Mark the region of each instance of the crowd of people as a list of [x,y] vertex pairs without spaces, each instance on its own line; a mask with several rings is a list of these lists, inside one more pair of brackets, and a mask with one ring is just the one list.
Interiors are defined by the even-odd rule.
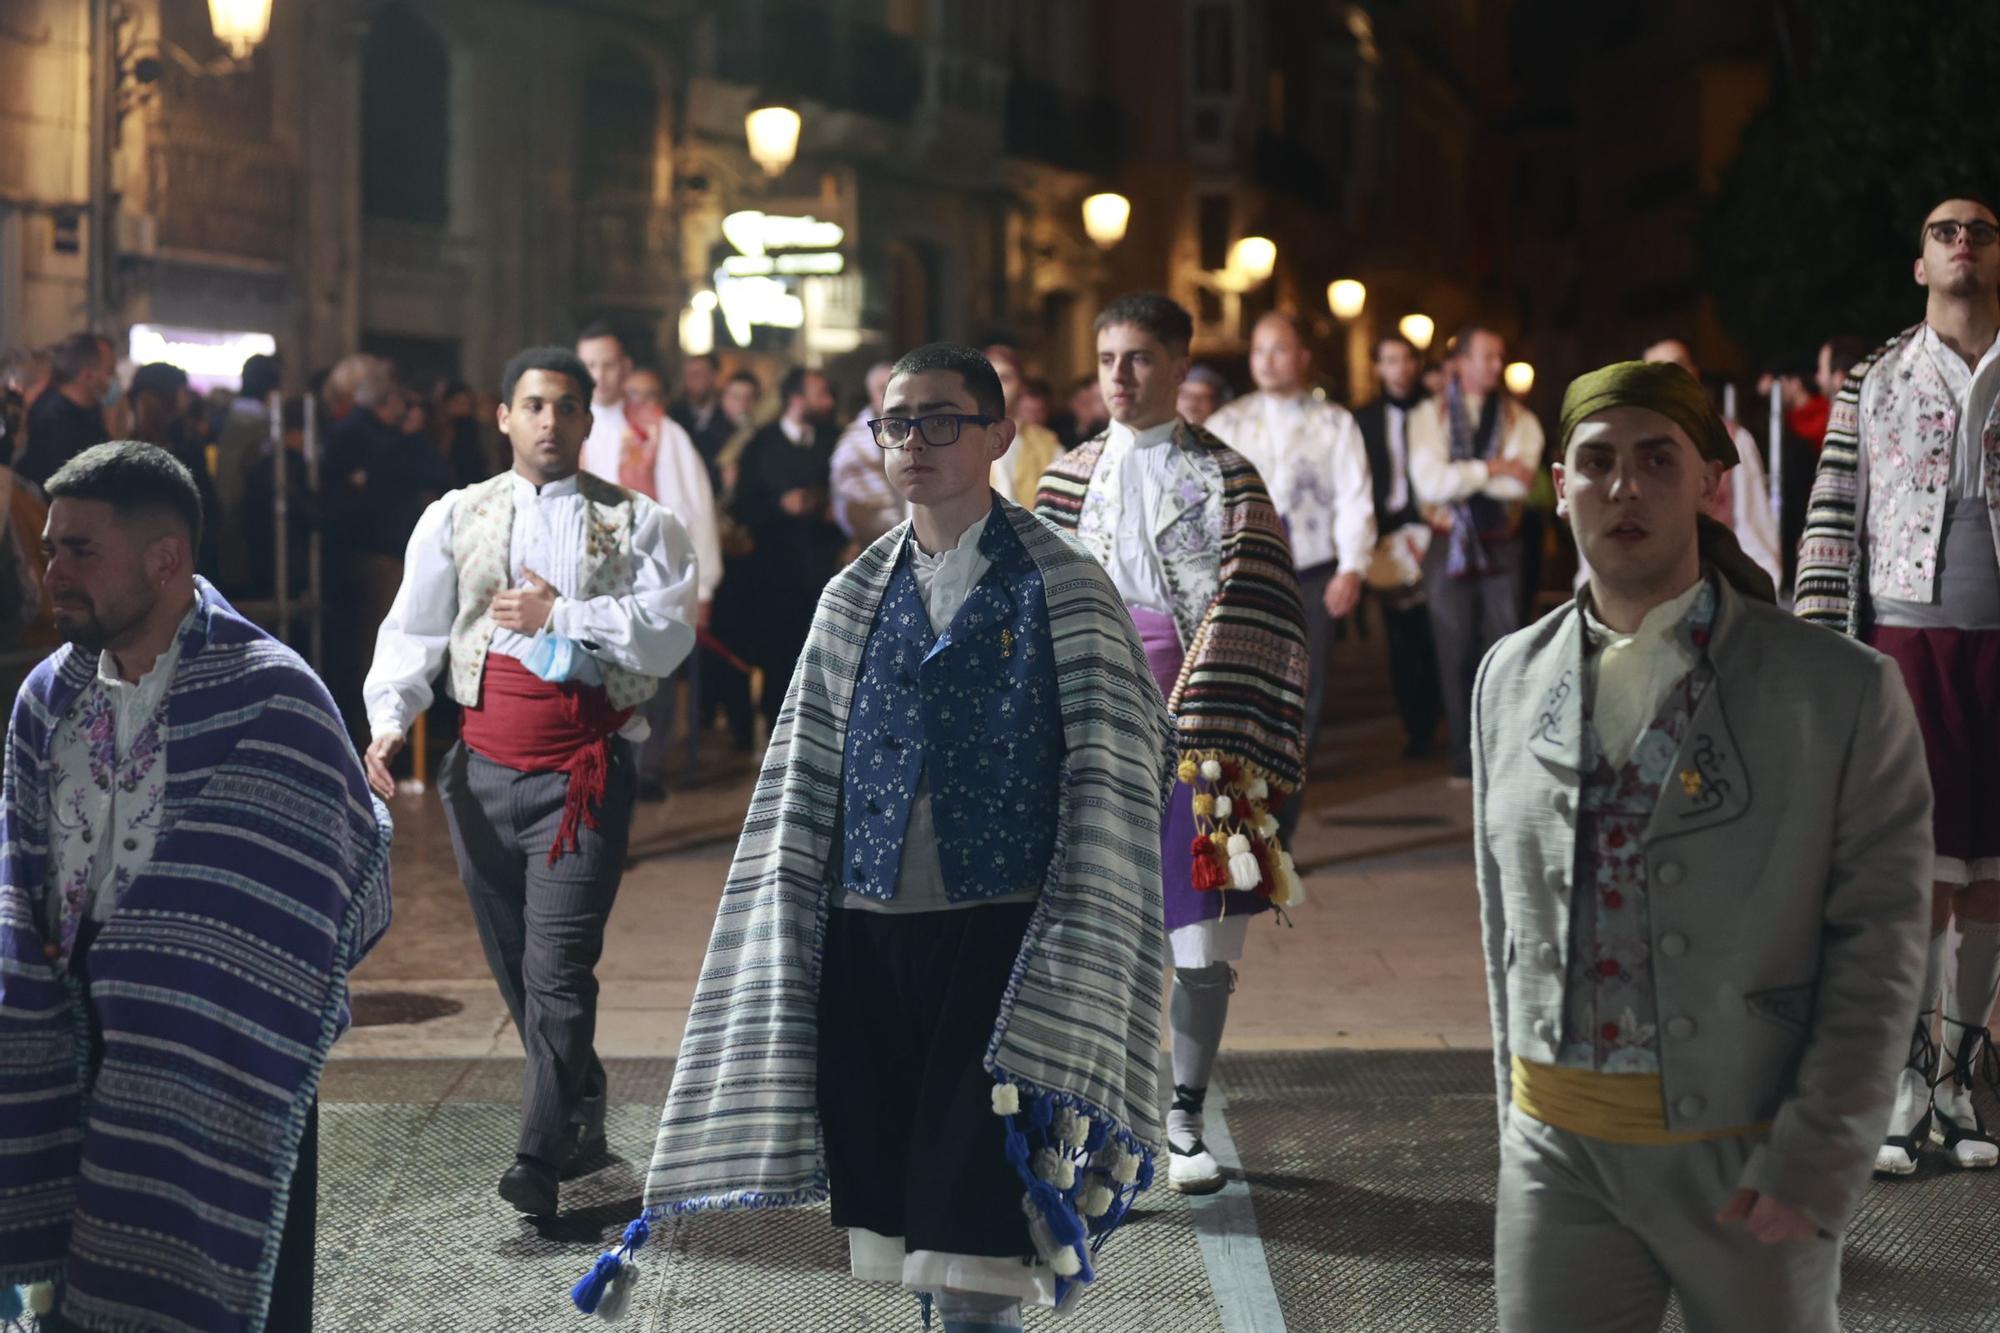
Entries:
[[[476,446],[474,396],[444,385],[421,407],[379,358],[350,357],[323,380],[330,419],[314,512],[357,661],[363,753],[311,669],[221,599],[272,432],[255,421],[279,367],[253,360],[239,395],[207,412],[172,366],[139,366],[122,388],[125,441],[103,442],[117,395],[109,344],[81,334],[49,357],[49,386],[7,419],[11,486],[35,505],[36,596],[60,639],[16,700],[0,838],[0,1154],[18,1198],[0,1277],[40,1283],[47,1327],[309,1327],[318,1067],[346,1017],[344,975],[387,927],[390,769],[441,683],[463,714],[438,789],[481,941],[526,1056],[518,1138],[496,1192],[524,1215],[557,1214],[564,1174],[607,1148],[607,1081],[594,1047],[597,965],[637,800],[656,782],[661,686],[699,653],[742,687],[713,693],[739,742],[763,716],[766,751],[695,993],[648,1174],[644,1213],[571,1293],[586,1313],[629,1297],[632,1254],[667,1215],[830,1201],[858,1278],[902,1285],[953,1333],[1020,1329],[1024,1305],[1066,1306],[1102,1274],[1100,1247],[1153,1182],[1196,1195],[1225,1184],[1204,1136],[1208,1090],[1253,924],[1305,903],[1292,851],[1336,626],[1379,601],[1411,753],[1426,752],[1442,715],[1451,774],[1470,786],[1500,1127],[1495,1280],[1502,1329],[1656,1329],[1676,1296],[1691,1328],[1833,1330],[1841,1243],[1870,1175],[2000,1165],[1975,1103],[2000,966],[2000,222],[1982,202],[1949,199],[1917,233],[1926,319],[1859,360],[1836,339],[1820,355],[1826,413],[1795,566],[1747,433],[1719,413],[1680,340],[1573,380],[1552,431],[1504,388],[1505,338],[1481,323],[1460,330],[1432,390],[1418,348],[1391,334],[1373,348],[1380,395],[1353,413],[1313,391],[1299,326],[1271,313],[1252,331],[1249,394],[1191,363],[1192,318],[1159,293],[1118,296],[1096,318],[1097,377],[1058,423],[1014,348],[927,344],[869,371],[866,402],[843,432],[825,373],[792,368],[764,417],[754,376],[691,357],[674,398],[605,325],[510,360],[492,414],[506,466]],[[1552,509],[1576,546],[1575,595],[1523,630],[1545,576]],[[1811,447],[1809,397],[1785,421]]]

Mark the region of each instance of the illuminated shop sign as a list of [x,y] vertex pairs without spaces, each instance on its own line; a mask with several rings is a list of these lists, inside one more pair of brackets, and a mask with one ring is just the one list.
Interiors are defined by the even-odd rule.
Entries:
[[128,356],[134,367],[163,361],[186,372],[193,387],[202,392],[219,385],[234,387],[240,382],[244,362],[252,355],[273,355],[277,349],[276,339],[270,334],[246,331],[228,331],[140,323],[132,326],[128,338]]
[[839,248],[846,237],[841,225],[809,216],[774,215],[751,209],[728,214],[722,221],[723,236],[738,253],[725,257],[714,277],[715,296],[726,327],[737,344],[748,345],[755,325],[796,330],[804,325],[805,309],[796,280],[806,277],[839,275],[846,266]]

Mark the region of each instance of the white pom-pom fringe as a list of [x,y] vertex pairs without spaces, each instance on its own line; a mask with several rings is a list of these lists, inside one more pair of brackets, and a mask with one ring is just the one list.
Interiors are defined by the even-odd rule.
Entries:
[[1269,795],[1269,787],[1267,781],[1261,777],[1252,780],[1246,789],[1246,794],[1250,799],[1260,801],[1267,799]]
[[1214,817],[1219,820],[1229,818],[1234,807],[1231,798],[1226,795],[1220,795],[1215,798]]
[[1122,1185],[1129,1185],[1137,1182],[1140,1166],[1140,1158],[1135,1154],[1121,1152],[1112,1173],[1114,1180]]
[[1229,870],[1232,887],[1241,890],[1255,889],[1261,882],[1262,874],[1256,857],[1247,852],[1232,855],[1229,860]]
[[1054,1257],[1051,1266],[1058,1276],[1067,1278],[1076,1276],[1081,1270],[1080,1258],[1073,1246],[1064,1246]]
[[1083,1204],[1084,1215],[1088,1217],[1100,1217],[1105,1215],[1109,1210],[1115,1197],[1111,1189],[1101,1184],[1090,1188],[1084,1195]]
[[991,1095],[994,1114],[1005,1116],[1018,1114],[1020,1110],[1020,1099],[1017,1087],[1012,1084],[996,1084]]
[[1091,1126],[1089,1120],[1081,1115],[1073,1115],[1063,1140],[1071,1149],[1081,1149],[1087,1143]]
[[1202,762],[1200,769],[1202,778],[1212,782],[1219,780],[1222,774],[1221,763],[1213,758]]

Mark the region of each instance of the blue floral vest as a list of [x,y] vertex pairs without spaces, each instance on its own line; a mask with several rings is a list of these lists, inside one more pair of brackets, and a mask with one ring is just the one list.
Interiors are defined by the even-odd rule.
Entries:
[[902,552],[870,633],[849,719],[843,758],[841,882],[848,891],[884,901],[895,897],[911,803],[926,769],[943,879],[952,902],[974,900],[1041,887],[1054,850],[1065,745],[1042,577],[1003,512],[994,514],[979,543],[990,566],[942,636],[934,636],[907,550]]

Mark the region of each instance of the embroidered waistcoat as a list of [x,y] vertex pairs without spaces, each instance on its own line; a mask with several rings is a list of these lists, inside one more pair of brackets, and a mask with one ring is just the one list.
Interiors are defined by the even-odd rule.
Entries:
[[[484,663],[496,626],[489,612],[492,598],[511,584],[510,556],[515,508],[513,475],[511,471],[464,489],[453,513],[451,541],[453,562],[458,574],[458,608],[449,639],[448,693],[463,706],[478,706]],[[581,471],[575,479],[590,511],[578,600],[627,593],[632,589],[636,563],[632,551],[634,518],[632,493]],[[657,679],[600,661],[604,686],[613,710],[629,709],[653,695],[658,687]]]
[[847,890],[883,901],[895,896],[912,801],[922,778],[927,781],[945,891],[954,903],[1041,887],[1053,855],[1064,750],[1055,666],[1041,576],[1009,522],[989,522],[979,547],[992,564],[941,636],[935,636],[905,547],[872,625],[853,699],[843,751],[841,880]]
[[1673,772],[1685,734],[1714,673],[1705,653],[1717,603],[1711,587],[1698,598],[1678,630],[1696,647],[1698,663],[1669,689],[1658,711],[1623,765],[1614,767],[1602,752],[1593,727],[1584,727],[1586,774],[1578,801],[1574,885],[1564,999],[1564,1031],[1557,1064],[1611,1074],[1656,1073],[1659,1068],[1659,1039],[1645,838],[1666,782],[1701,783],[1701,774]]
[[[1863,404],[1869,415],[1861,430],[1865,509],[1862,552],[1871,597],[1927,603],[1934,599],[1947,502],[1947,490],[1960,422],[1960,401],[1933,361],[1920,326],[1899,345],[1885,351],[1866,377]],[[1972,433],[1980,450],[1985,502],[1994,518],[1996,558],[2000,558],[2000,403]]]

